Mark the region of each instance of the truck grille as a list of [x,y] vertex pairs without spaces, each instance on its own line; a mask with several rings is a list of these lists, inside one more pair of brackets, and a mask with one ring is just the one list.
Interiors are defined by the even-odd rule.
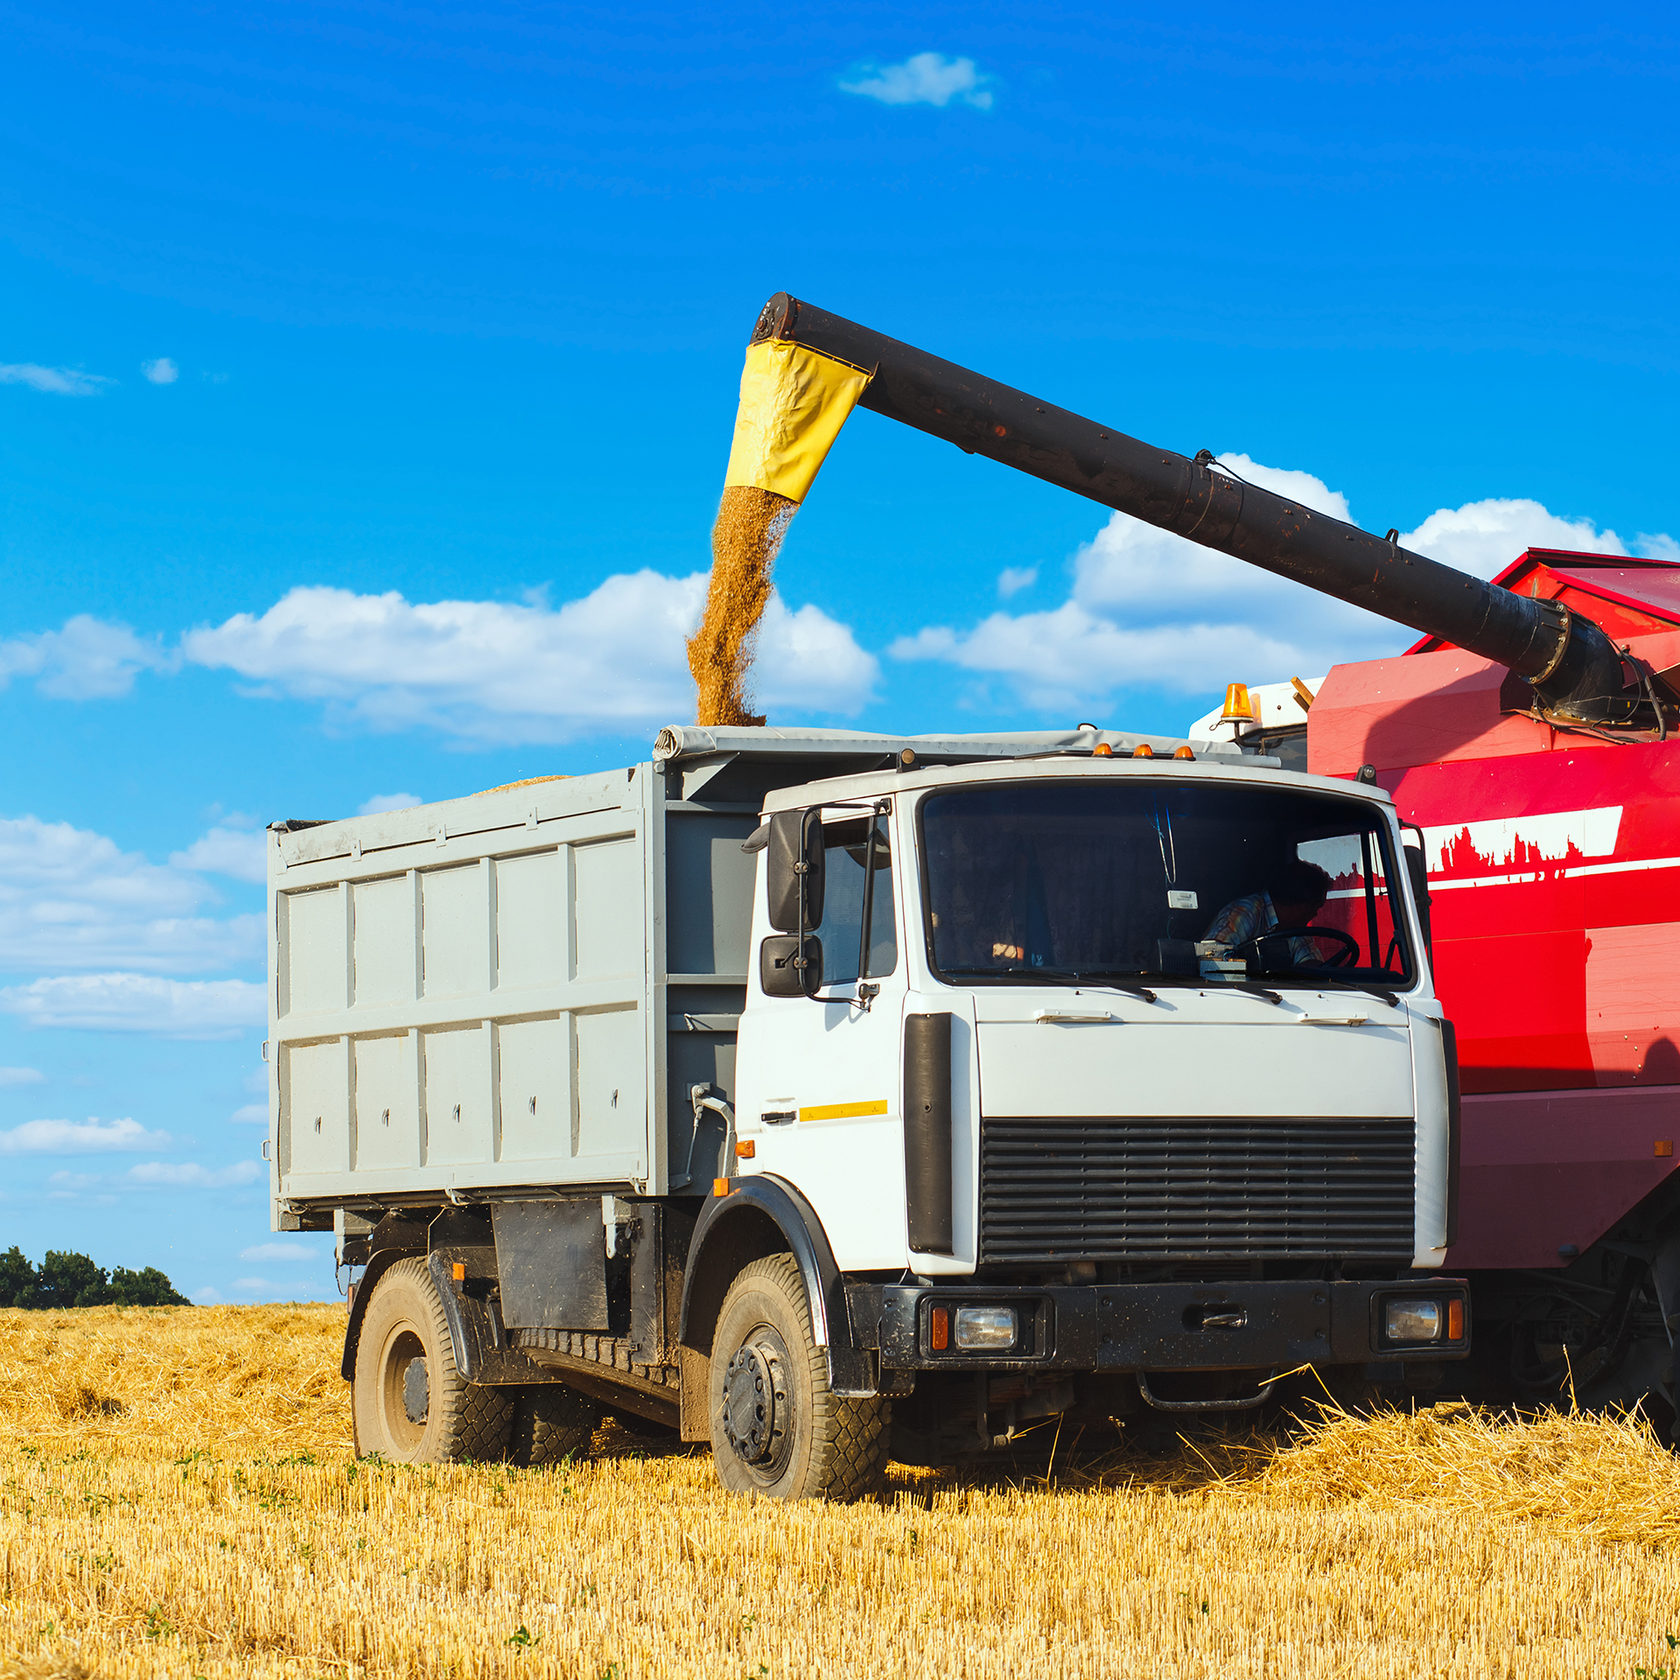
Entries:
[[980,1260],[995,1263],[1342,1256],[1361,1259],[1403,1259],[1413,1255],[1414,1123],[1411,1119],[1190,1119],[1169,1121],[1106,1119],[983,1119],[981,1130]]

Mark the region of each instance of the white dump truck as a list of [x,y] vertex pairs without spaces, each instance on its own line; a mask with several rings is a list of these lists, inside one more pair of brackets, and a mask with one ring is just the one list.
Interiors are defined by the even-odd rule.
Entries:
[[1412,1384],[1468,1349],[1464,1285],[1439,1275],[1451,1223],[1456,1086],[1451,1038],[1433,993],[1414,869],[1382,790],[1288,771],[1229,742],[1174,742],[1084,728],[1065,734],[896,738],[773,728],[663,730],[648,762],[341,822],[275,824],[269,838],[271,1188],[276,1229],[337,1230],[341,1264],[356,1269],[344,1351],[359,1451],[395,1459],[542,1462],[585,1451],[604,1410],[708,1440],[727,1488],[771,1496],[853,1496],[873,1486],[887,1460],[938,1464],[1005,1443],[1048,1419],[1241,1410],[1299,1367]]

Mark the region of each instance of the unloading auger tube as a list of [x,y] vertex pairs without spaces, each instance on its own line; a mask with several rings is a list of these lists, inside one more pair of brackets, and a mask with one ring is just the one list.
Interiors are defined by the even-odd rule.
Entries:
[[1219,468],[1205,450],[1193,460],[1120,433],[780,292],[763,307],[751,343],[786,340],[871,373],[859,405],[1226,554],[1505,665],[1532,685],[1541,711],[1561,722],[1628,723],[1638,710],[1642,689],[1600,627],[1554,602],[1518,596],[1244,481]]

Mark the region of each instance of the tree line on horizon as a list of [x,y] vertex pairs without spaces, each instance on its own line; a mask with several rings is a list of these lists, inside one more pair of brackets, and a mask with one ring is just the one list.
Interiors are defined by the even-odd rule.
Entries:
[[164,1306],[191,1305],[190,1301],[176,1290],[167,1276],[154,1266],[134,1271],[120,1266],[108,1272],[83,1253],[49,1250],[38,1268],[14,1245],[0,1257],[0,1308],[55,1309],[107,1306]]

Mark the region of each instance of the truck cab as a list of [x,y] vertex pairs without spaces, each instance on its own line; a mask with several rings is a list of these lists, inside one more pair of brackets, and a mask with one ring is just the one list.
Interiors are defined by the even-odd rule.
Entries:
[[[1074,1406],[1224,1411],[1258,1403],[1282,1372],[1311,1362],[1403,1376],[1408,1363],[1464,1351],[1463,1298],[1451,1285],[1419,1297],[1412,1276],[1441,1266],[1448,1240],[1453,1089],[1450,1053],[1392,806],[1382,796],[1252,759],[1198,759],[1182,744],[1179,755],[1115,751],[965,766],[907,766],[775,792],[754,841],[760,853],[746,1006],[741,1019],[731,1195],[760,1182],[796,1188],[824,1234],[845,1284],[849,1320],[900,1401],[899,1449],[939,1457]],[[1326,899],[1307,926],[1259,923],[1255,936],[1223,944],[1208,936],[1229,906],[1247,907],[1300,865],[1322,873]]]

